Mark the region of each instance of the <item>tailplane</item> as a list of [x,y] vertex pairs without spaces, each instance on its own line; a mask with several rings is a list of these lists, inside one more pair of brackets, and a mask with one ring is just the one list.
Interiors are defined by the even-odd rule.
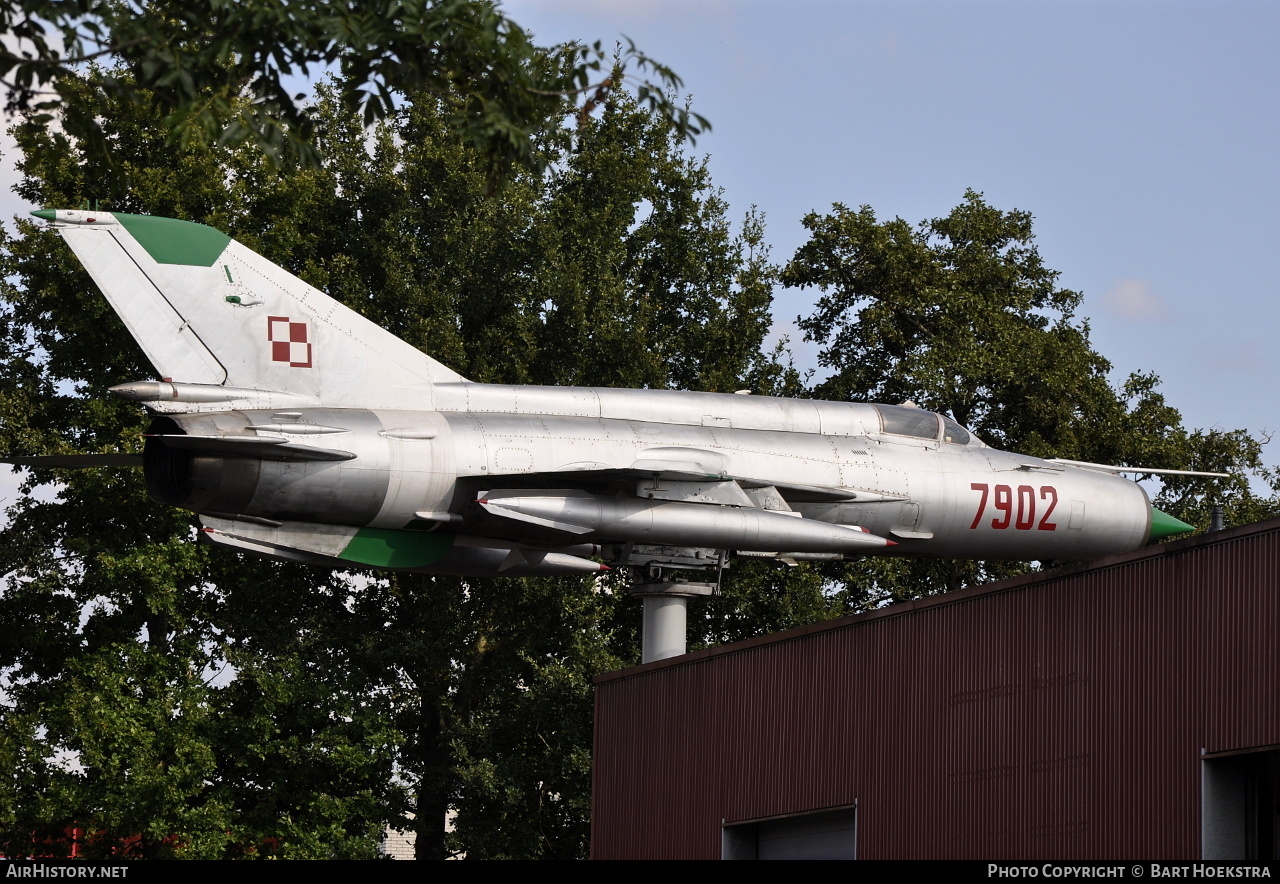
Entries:
[[52,223],[86,268],[164,381],[287,393],[337,407],[430,407],[433,383],[462,381],[460,376],[403,341],[212,227],[180,220],[120,213],[47,209],[31,213]]

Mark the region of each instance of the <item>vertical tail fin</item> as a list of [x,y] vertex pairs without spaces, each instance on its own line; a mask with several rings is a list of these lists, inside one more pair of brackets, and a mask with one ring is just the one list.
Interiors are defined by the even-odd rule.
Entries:
[[299,394],[338,407],[431,407],[433,383],[462,381],[461,377],[400,339],[213,228],[189,222],[151,216],[71,210],[42,210],[31,213],[52,222],[93,278],[162,378],[179,382],[220,385]]

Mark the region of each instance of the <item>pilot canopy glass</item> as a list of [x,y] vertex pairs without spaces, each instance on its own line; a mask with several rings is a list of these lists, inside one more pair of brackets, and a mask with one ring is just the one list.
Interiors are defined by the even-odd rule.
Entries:
[[941,416],[944,430],[943,435],[944,442],[962,445],[968,444],[971,438],[970,433],[963,427],[953,420],[945,416]]
[[939,438],[940,430],[943,441],[954,444],[965,445],[971,441],[970,433],[952,419],[916,408],[904,406],[875,405],[876,410],[880,413],[882,429],[885,434],[895,435],[935,441]]

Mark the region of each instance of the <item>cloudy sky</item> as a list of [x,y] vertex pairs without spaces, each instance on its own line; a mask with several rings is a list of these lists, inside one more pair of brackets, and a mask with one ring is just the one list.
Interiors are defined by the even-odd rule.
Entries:
[[[1280,4],[1257,2],[1064,2],[1060,0],[892,2],[672,0],[507,0],[503,8],[542,42],[628,38],[682,75],[697,110],[711,120],[714,131],[696,143],[736,214],[755,204],[766,212],[774,257],[784,261],[804,239],[801,217],[839,202],[914,222],[945,214],[973,187],[996,207],[1032,211],[1041,253],[1066,286],[1083,292],[1095,344],[1123,376],[1135,370],[1154,370],[1191,427],[1246,428],[1256,433],[1280,428],[1276,336],[1280,315],[1276,240],[1280,232]],[[782,327],[811,306],[807,293],[783,292],[775,311]]]

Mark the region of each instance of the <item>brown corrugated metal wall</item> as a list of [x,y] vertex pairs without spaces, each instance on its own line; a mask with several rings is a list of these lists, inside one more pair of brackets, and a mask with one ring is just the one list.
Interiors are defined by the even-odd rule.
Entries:
[[1104,859],[1123,858],[1195,859],[1200,855],[1201,756],[1208,753],[1280,744],[1277,642],[1280,626],[1280,519],[1118,556],[1083,566],[942,596],[602,676],[597,683],[592,856],[719,858],[722,820],[730,823],[857,804],[860,858]]

